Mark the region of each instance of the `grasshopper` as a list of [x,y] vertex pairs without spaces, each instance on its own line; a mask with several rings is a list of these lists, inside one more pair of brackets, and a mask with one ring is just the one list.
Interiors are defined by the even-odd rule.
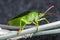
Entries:
[[12,20],[8,21],[8,24],[14,26],[20,26],[20,27],[17,33],[20,34],[24,28],[25,28],[27,24],[31,24],[32,22],[36,27],[38,32],[39,30],[38,26],[39,26],[38,22],[44,20],[48,23],[50,22],[45,18],[41,18],[44,16],[45,16],[48,11],[54,7],[54,5],[50,6],[44,13],[39,13],[39,15],[37,11],[32,11],[28,12],[28,14],[21,17],[16,18]]

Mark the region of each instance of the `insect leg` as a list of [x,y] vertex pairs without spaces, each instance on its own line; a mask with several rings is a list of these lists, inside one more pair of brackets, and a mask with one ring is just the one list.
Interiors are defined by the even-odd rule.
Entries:
[[51,23],[48,21],[49,20],[45,18],[45,20],[47,23]]
[[20,19],[20,27],[17,33],[19,35],[22,31],[22,21]]
[[26,26],[26,24],[24,24],[22,28],[23,31]]
[[44,20],[48,23],[51,23],[45,18],[41,18],[37,21],[41,21]]
[[38,20],[35,20],[37,29],[37,31],[39,31],[39,27]]
[[37,26],[37,31],[39,31],[39,27],[38,29],[39,25],[37,20],[34,22],[32,23],[35,24],[36,28]]

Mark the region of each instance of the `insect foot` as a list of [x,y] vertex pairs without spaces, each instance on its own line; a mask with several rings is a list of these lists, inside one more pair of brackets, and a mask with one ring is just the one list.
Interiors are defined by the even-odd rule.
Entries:
[[20,30],[16,33],[19,35],[21,34],[22,30]]
[[40,31],[39,27],[37,27],[37,31]]

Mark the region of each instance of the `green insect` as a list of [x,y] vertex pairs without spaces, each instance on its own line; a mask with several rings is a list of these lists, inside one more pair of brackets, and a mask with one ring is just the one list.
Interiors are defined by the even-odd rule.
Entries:
[[27,24],[31,24],[32,22],[36,27],[38,32],[39,30],[38,26],[39,26],[38,22],[44,20],[48,23],[50,22],[45,18],[41,18],[46,15],[46,14],[50,9],[54,7],[55,6],[52,6],[50,7],[43,13],[40,13],[39,16],[37,11],[32,11],[28,12],[28,14],[14,19],[9,21],[8,22],[9,25],[16,26],[20,26],[19,31],[16,33],[20,34],[22,31],[23,29],[24,31],[24,27],[25,28]]

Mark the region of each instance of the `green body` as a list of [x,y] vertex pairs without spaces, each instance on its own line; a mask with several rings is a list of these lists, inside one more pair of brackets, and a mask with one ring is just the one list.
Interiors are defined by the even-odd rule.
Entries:
[[31,24],[32,23],[36,25],[38,28],[38,21],[40,21],[44,20],[48,22],[49,24],[49,21],[45,18],[41,18],[46,15],[46,14],[50,9],[54,7],[55,6],[53,6],[49,7],[44,13],[40,13],[38,16],[38,12],[34,11],[32,11],[28,13],[26,13],[28,14],[21,17],[19,17],[9,21],[8,24],[14,26],[20,26],[20,29],[23,30],[26,26],[26,24]]
[[31,12],[24,16],[16,18],[8,22],[9,25],[16,26],[20,26],[20,28],[24,28],[26,25],[27,24],[31,24],[32,22],[33,21],[38,19],[38,12],[34,11],[31,11]]

